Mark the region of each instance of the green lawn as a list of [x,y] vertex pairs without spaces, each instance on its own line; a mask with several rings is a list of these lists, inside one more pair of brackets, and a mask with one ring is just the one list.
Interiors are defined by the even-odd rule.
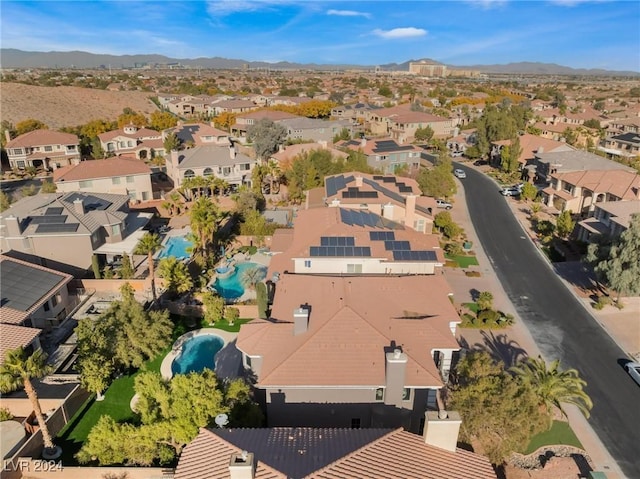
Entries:
[[139,371],[116,379],[107,390],[103,401],[96,401],[93,396],[87,401],[58,435],[56,441],[63,449],[63,464],[68,465],[77,463],[73,457],[78,451],[87,437],[90,431],[102,415],[108,415],[120,422],[132,420],[134,415],[130,408],[130,402],[134,394],[133,386],[135,377],[142,371],[154,371],[159,372],[162,361],[169,351],[169,348],[155,358],[145,363]]
[[547,445],[556,445],[558,444],[574,446],[579,448],[583,447],[567,422],[556,420],[548,431],[545,431],[533,437],[530,442],[524,454],[530,454],[542,446]]
[[207,326],[223,330],[228,332],[235,333],[239,332],[241,325],[246,323],[252,320],[254,318],[241,318],[235,321],[233,326],[229,326],[228,322],[225,320],[216,321],[213,325]]
[[446,258],[456,262],[460,268],[466,268],[470,266],[479,264],[475,256],[457,255],[455,256],[445,255]]

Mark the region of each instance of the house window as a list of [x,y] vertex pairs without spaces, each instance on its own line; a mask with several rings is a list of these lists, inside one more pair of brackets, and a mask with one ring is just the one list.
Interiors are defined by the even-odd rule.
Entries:
[[403,392],[402,399],[404,401],[409,401],[411,398],[411,389],[409,388],[403,388]]
[[91,188],[93,185],[92,180],[84,180],[79,182],[79,187],[82,188]]
[[351,428],[355,429],[359,429],[361,426],[361,419],[359,418],[352,418],[351,421]]
[[133,176],[127,176],[126,178],[126,182],[129,183],[134,183],[135,180]]
[[248,171],[250,168],[250,164],[246,163],[244,164],[240,164],[240,170],[243,171]]
[[251,367],[251,358],[250,356],[246,356],[246,363],[247,367]]
[[378,401],[383,401],[384,399],[384,388],[378,388],[376,389],[375,400]]
[[13,149],[13,154],[16,155],[21,155],[23,154],[23,150],[20,148],[15,148],[17,149]]
[[51,302],[52,307],[55,307],[58,303],[60,295],[58,294],[57,294],[53,296],[52,295]]
[[121,230],[120,229],[120,225],[118,224],[116,224],[111,226],[111,232],[112,236],[115,236],[120,235]]
[[184,178],[193,178],[195,175],[194,171],[190,169],[189,169],[184,172]]
[[128,190],[128,195],[131,200],[136,200],[137,198],[137,194],[136,190]]
[[128,141],[127,144],[128,147],[132,147],[133,146],[133,142],[132,141]]
[[211,168],[207,167],[203,172],[203,176],[205,177],[212,176],[213,174],[213,170]]
[[311,266],[311,260],[305,260],[304,265],[306,268],[310,268]]
[[47,301],[43,304],[43,308],[45,312],[49,311],[50,309],[49,302]]
[[223,176],[229,176],[231,172],[231,167],[224,167],[223,170]]
[[347,264],[347,273],[359,274],[362,273],[362,264]]
[[51,152],[53,151],[53,147],[50,145],[46,145],[48,146],[44,146],[44,151],[47,152]]
[[21,160],[20,160],[16,162],[17,167],[20,168],[25,168],[25,161]]
[[75,145],[68,145],[67,147],[67,151],[71,152],[76,151],[76,149]]
[[142,192],[142,201],[146,201],[149,200],[149,193],[147,191],[143,191],[145,192]]
[[121,183],[121,178],[119,177],[113,177],[112,180],[112,184],[115,185],[120,185]]

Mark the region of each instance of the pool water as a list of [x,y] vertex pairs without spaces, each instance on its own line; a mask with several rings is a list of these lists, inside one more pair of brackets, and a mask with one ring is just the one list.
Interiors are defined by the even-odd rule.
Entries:
[[168,238],[165,243],[163,248],[158,255],[158,259],[172,256],[178,259],[187,259],[190,257],[190,253],[186,250],[193,247],[192,243],[184,236],[174,236]]
[[260,270],[260,280],[265,278],[267,269],[266,267],[257,263],[248,262],[236,264],[235,272],[226,278],[217,278],[212,286],[224,299],[235,299],[239,298],[244,294],[245,290],[241,280],[243,276],[243,272],[248,269],[257,268]]
[[219,336],[208,334],[202,334],[186,340],[182,347],[182,351],[173,361],[171,365],[171,370],[173,374],[187,374],[191,372],[200,372],[206,368],[213,370],[215,369],[215,355],[222,349],[224,342]]

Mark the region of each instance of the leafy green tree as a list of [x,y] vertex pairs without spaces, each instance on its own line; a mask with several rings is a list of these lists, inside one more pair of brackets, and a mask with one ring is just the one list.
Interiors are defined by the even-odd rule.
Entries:
[[[262,199],[261,194],[257,193],[246,186],[243,186],[231,197],[235,204],[235,211],[242,216],[244,216],[249,213],[258,210]],[[254,171],[255,171],[260,168],[255,168]]]
[[576,145],[576,144],[578,140],[578,136],[575,130],[569,127],[568,127],[564,130],[563,134],[564,140],[565,138],[566,143],[572,146]]
[[272,234],[280,226],[274,223],[268,223],[264,216],[259,211],[253,210],[248,210],[243,216],[242,222],[240,226],[240,235],[253,236],[257,238],[264,238],[264,237]]
[[264,282],[260,282],[256,284],[256,291],[258,311],[258,317],[265,320],[268,316],[267,312],[268,308],[268,300],[267,287]]
[[186,264],[172,256],[169,256],[161,259],[158,266],[158,272],[160,277],[164,279],[166,288],[172,295],[176,295],[182,293],[190,291],[193,287],[193,281]]
[[573,231],[575,224],[572,218],[571,210],[565,210],[557,217],[556,222],[556,232],[560,238],[566,238]]
[[596,119],[589,119],[584,121],[583,125],[588,128],[599,129],[601,128],[601,126],[600,122]]
[[43,193],[55,193],[57,189],[57,186],[51,181],[43,181],[40,192]]
[[518,160],[522,152],[522,147],[521,149],[519,138],[517,137],[512,139],[510,145],[505,145],[501,152],[501,170],[507,173],[512,173],[517,171],[519,167],[519,162]]
[[122,128],[127,125],[132,124],[140,128],[145,127],[148,123],[147,118],[142,113],[138,113],[127,107],[123,111],[123,113],[118,116],[117,121],[118,128]]
[[2,120],[0,123],[0,146],[3,150],[5,147],[7,142],[6,133],[7,131],[9,134],[9,138],[12,139],[17,136],[16,130],[13,124],[7,120]]
[[390,98],[393,96],[393,92],[388,84],[385,84],[380,86],[378,90],[378,94],[385,97]]
[[333,141],[335,143],[342,141],[350,140],[351,136],[348,129],[347,128],[343,128],[339,133],[334,136]]
[[224,312],[225,304],[224,299],[210,290],[206,290],[202,295],[202,300],[204,307],[204,318],[207,323],[212,324],[222,319]]
[[150,127],[155,130],[160,131],[177,126],[178,118],[169,112],[165,111],[156,111],[151,114],[150,119]]
[[121,279],[130,279],[134,277],[135,271],[132,264],[130,257],[124,252],[122,258],[122,263],[120,267],[118,272]]
[[38,189],[35,185],[31,184],[32,185],[22,187],[20,190],[21,195],[24,197],[30,196],[34,196],[38,193]]
[[430,196],[438,198],[452,196],[456,191],[456,186],[452,171],[452,164],[446,153],[442,151],[434,167],[430,168],[422,168],[418,174],[417,181],[424,195]]
[[479,310],[483,311],[492,309],[493,303],[494,298],[492,293],[488,291],[483,291],[478,295],[477,303]]
[[3,191],[0,191],[0,212],[3,211],[7,210],[10,206],[11,202],[11,199],[9,195]]
[[170,154],[173,150],[179,150],[181,146],[181,141],[175,133],[171,131],[165,138],[163,142],[163,146],[165,150],[166,154]]
[[230,326],[234,325],[237,320],[238,320],[239,316],[239,309],[235,307],[226,307],[225,310],[225,318]]
[[528,201],[533,201],[537,197],[538,191],[536,187],[533,184],[526,182],[523,186],[521,190],[521,194],[520,195],[523,200]]
[[610,288],[617,292],[617,301],[620,300],[621,295],[625,294],[638,295],[640,292],[640,257],[640,214],[633,214],[631,218],[629,226],[613,243],[607,251],[603,248],[602,255],[605,258],[595,266],[595,270],[598,275],[603,278]]
[[15,132],[17,136],[22,135],[29,132],[42,129],[48,129],[47,125],[39,120],[33,119],[27,119],[16,123],[15,128]]
[[107,155],[107,154],[102,147],[102,145],[99,139],[100,138],[94,137],[90,142],[91,154],[94,159],[104,159]]
[[472,444],[479,444],[492,463],[500,465],[511,452],[523,452],[531,438],[548,427],[549,418],[540,408],[537,398],[531,387],[513,377],[504,370],[504,365],[493,360],[486,351],[473,351],[468,354],[457,364],[455,378],[451,387],[449,409],[459,411],[462,418],[461,439]]
[[425,142],[430,142],[434,135],[434,130],[428,125],[423,128],[418,128],[416,131],[414,136],[416,141]]
[[149,270],[149,275],[151,279],[151,288],[154,301],[157,297],[155,285],[155,265],[153,255],[160,249],[161,243],[160,237],[154,233],[145,233],[136,246],[134,250],[134,254],[147,255],[147,262]]
[[523,383],[531,387],[538,399],[540,406],[544,407],[548,415],[552,415],[554,407],[562,412],[562,403],[575,404],[588,419],[593,403],[585,391],[586,381],[580,378],[577,369],[560,370],[560,360],[554,360],[549,366],[539,355],[538,358],[529,358],[510,369]]
[[287,136],[287,129],[282,125],[274,122],[268,119],[261,119],[247,129],[247,138],[253,145],[256,156],[260,159],[266,159],[278,150],[279,146],[284,143]]
[[0,369],[0,393],[6,393],[14,391],[23,387],[30,402],[42,434],[44,445],[47,450],[53,451],[55,447],[40,405],[37,393],[31,380],[41,378],[51,373],[54,368],[46,363],[46,354],[39,348],[28,357],[23,348],[14,349],[6,351]]

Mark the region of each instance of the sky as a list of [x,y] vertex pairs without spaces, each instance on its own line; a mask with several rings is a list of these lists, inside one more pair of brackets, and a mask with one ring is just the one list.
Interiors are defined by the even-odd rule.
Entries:
[[552,63],[571,67],[640,71],[640,1],[578,0],[507,0],[395,1],[234,0],[186,1],[34,1],[2,0],[0,4],[0,39],[2,47],[33,51],[83,51],[108,54],[161,54],[173,58],[219,57],[255,61],[374,66],[428,58],[453,66],[499,64],[522,61]]

